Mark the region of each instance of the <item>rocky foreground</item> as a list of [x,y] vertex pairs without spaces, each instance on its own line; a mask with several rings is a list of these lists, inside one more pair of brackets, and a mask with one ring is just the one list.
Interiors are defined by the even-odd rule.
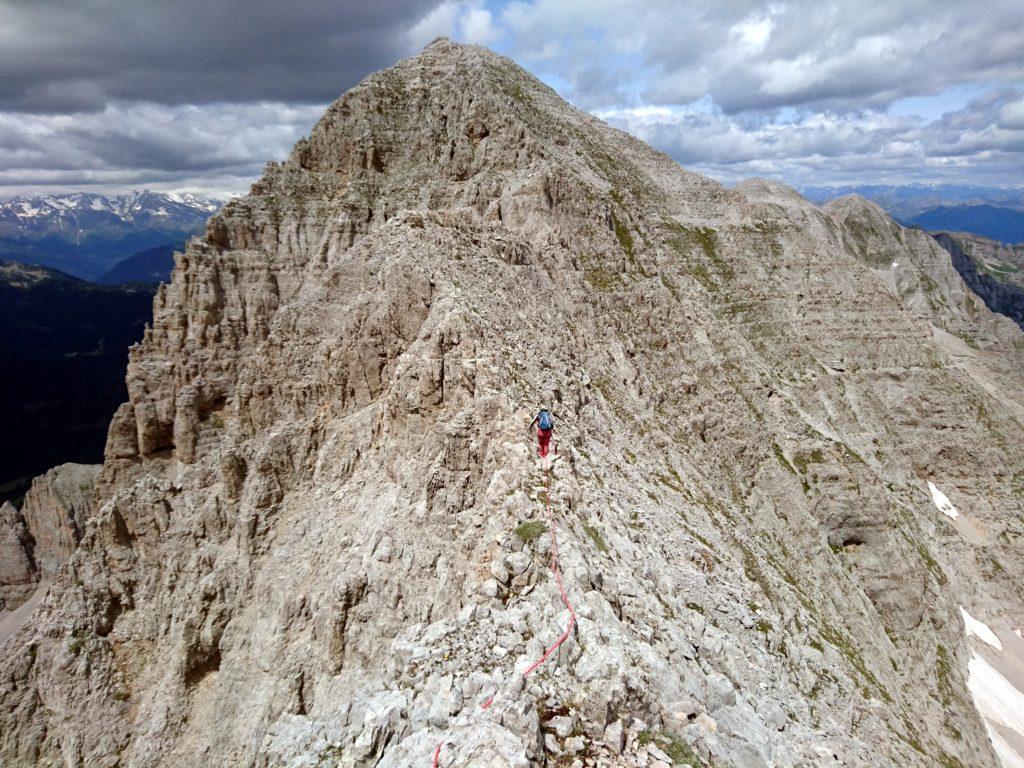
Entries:
[[[283,164],[270,164],[249,196],[229,203],[188,247],[156,298],[154,325],[130,358],[127,402],[112,421],[93,514],[81,543],[33,614],[5,645],[0,664],[0,763],[13,766],[617,766],[999,766],[1024,756],[1024,727],[1011,708],[1021,683],[1024,576],[1024,333],[967,289],[942,247],[858,197],[817,208],[784,186],[755,180],[727,189],[570,106],[509,60],[442,40],[344,94]],[[524,428],[542,403],[560,414],[557,461],[540,464]],[[529,677],[522,675],[563,631],[569,618],[549,563],[556,531],[562,578],[578,621],[567,642]],[[549,472],[552,519],[543,504]]]

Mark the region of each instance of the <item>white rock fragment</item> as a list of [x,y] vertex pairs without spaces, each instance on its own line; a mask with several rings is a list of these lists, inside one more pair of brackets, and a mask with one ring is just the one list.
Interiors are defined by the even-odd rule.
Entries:
[[622,754],[625,744],[625,735],[624,725],[621,719],[609,724],[604,732],[604,743],[617,754]]
[[560,739],[564,739],[571,735],[573,728],[573,720],[566,716],[557,716],[552,718],[545,725],[545,729],[549,730],[555,733]]

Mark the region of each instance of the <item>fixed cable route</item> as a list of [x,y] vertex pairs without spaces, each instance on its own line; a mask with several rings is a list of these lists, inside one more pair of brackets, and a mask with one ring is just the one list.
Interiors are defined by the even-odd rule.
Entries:
[[[559,563],[557,537],[550,497],[550,466],[546,464],[544,479],[545,504],[547,520],[551,538],[551,554],[550,569],[554,575],[562,601],[569,613],[569,620],[565,630],[556,641],[549,646],[540,657],[524,670],[521,676],[525,679],[549,659],[571,635],[576,624],[577,618],[564,586]],[[432,768],[438,768],[441,752],[444,742],[437,743],[433,756]],[[484,711],[491,706],[495,697],[491,696],[481,707]]]

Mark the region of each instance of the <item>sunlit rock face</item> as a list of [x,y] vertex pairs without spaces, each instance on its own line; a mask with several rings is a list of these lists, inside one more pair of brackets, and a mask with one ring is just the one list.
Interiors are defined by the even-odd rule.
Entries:
[[67,463],[54,468],[34,479],[19,510],[7,501],[0,509],[0,614],[15,610],[35,592],[41,583],[46,585],[53,581],[59,569],[72,555],[83,537],[88,520],[94,512],[94,485],[100,469],[97,465]]

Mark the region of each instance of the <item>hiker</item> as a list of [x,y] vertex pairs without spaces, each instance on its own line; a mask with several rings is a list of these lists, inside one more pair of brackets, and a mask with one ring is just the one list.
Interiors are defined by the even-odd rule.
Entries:
[[531,423],[529,428],[531,432],[535,425],[537,426],[538,449],[538,455],[542,458],[547,457],[549,444],[554,427],[554,423],[555,415],[549,410],[543,407]]

